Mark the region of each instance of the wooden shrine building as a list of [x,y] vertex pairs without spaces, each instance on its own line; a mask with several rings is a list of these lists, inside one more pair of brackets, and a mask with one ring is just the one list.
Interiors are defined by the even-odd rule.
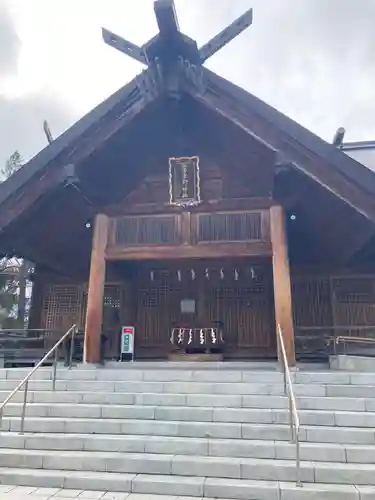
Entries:
[[296,358],[324,352],[332,334],[369,336],[375,334],[375,173],[343,152],[338,144],[329,144],[252,95],[203,67],[204,61],[253,22],[250,10],[202,48],[180,31],[172,0],[157,0],[154,6],[160,32],[141,48],[103,29],[105,42],[144,64],[144,71],[61,135],[0,187],[0,254],[24,257],[36,264],[29,327],[64,332],[76,322],[85,334],[84,360],[89,363],[99,362],[101,333],[107,336],[106,357],[117,357],[119,349],[119,333],[122,326],[135,326],[135,359],[166,358],[181,345],[187,351],[198,350],[202,337],[227,359],[274,358],[276,354],[276,324],[282,328],[291,364]]

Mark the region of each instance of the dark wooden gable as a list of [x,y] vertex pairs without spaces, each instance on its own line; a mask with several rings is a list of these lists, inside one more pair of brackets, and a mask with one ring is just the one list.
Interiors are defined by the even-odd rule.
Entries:
[[278,111],[244,90],[204,68],[203,72],[207,83],[205,93],[201,94],[193,89],[189,91],[194,98],[212,110],[234,123],[245,132],[279,153],[298,169],[333,193],[366,217],[375,221],[375,175],[371,170],[349,157],[334,146],[329,144]]
[[[69,267],[69,261],[74,261],[73,267],[82,267],[79,262],[88,262],[91,232],[85,225],[98,212],[120,206],[137,210],[137,205],[149,205],[149,212],[169,210],[166,189],[168,158],[172,156],[199,155],[202,160],[202,200],[207,203],[219,200],[276,199],[292,211],[299,211],[298,223],[291,230],[297,240],[316,247],[311,253],[321,259],[328,255],[349,259],[371,241],[375,218],[375,174],[263,102],[203,67],[209,46],[199,51],[194,42],[180,32],[175,20],[161,13],[159,34],[137,52],[148,66],[138,77],[95,109],[39,154],[9,180],[0,185],[0,253],[16,253],[35,261],[47,262],[55,269]],[[249,25],[246,15],[225,39],[230,40],[234,33]],[[283,193],[283,182],[295,185],[295,192]],[[332,228],[337,226],[341,222],[339,234],[333,245]],[[285,165],[279,166],[277,159],[281,152]],[[212,47],[219,49],[221,44],[216,40]]]

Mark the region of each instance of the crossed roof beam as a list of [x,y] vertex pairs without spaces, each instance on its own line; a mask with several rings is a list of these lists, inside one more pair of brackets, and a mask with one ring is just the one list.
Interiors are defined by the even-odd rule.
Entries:
[[143,64],[148,67],[153,61],[153,54],[152,48],[157,42],[164,41],[172,42],[182,38],[187,44],[195,45],[197,53],[197,62],[203,64],[211,57],[249,27],[251,26],[253,19],[253,12],[251,8],[247,11],[200,48],[197,48],[195,42],[180,31],[178,19],[175,7],[174,0],[155,0],[154,5],[154,10],[159,30],[159,34],[140,47],[104,28],[102,30],[103,41],[108,45]]

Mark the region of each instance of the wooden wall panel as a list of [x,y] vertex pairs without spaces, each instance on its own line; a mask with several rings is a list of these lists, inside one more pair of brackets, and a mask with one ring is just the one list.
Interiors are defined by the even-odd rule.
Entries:
[[[56,331],[56,339],[60,337],[72,324],[76,323],[81,331],[85,329],[85,324],[87,305],[87,284],[69,285],[60,285],[49,285],[45,286],[42,294],[42,311],[41,320],[38,327]],[[103,324],[102,329],[108,338],[108,344],[107,353],[110,357],[118,354],[119,338],[120,330],[122,323],[122,313],[126,308],[124,304],[126,300],[123,285],[119,283],[117,284],[105,284],[103,304]]]
[[248,213],[225,213],[203,214],[197,216],[198,220],[198,242],[204,242],[240,241],[262,241],[262,212],[250,212]]
[[375,326],[375,278],[371,276],[350,276],[348,277],[336,277],[332,279],[332,302],[334,310],[334,318],[336,327],[344,327],[337,330],[337,335],[348,335],[361,336],[367,333],[363,327]]
[[[115,205],[108,207],[109,213],[126,213],[128,209],[149,204],[155,204],[162,207],[168,204],[170,199],[169,188],[169,171],[168,158],[165,158],[165,165],[156,166],[159,170],[163,170],[147,176],[143,180],[137,187],[120,202]],[[221,168],[211,161],[201,157],[200,166],[200,175],[201,197],[203,201],[216,201],[223,199],[223,172]],[[242,188],[236,197],[241,199]],[[247,189],[246,193],[248,196],[249,192]]]
[[80,287],[76,285],[49,285],[45,287],[43,295],[42,312],[42,316],[41,320],[43,328],[51,330],[57,330],[63,332],[67,331],[74,323],[79,322],[80,316],[82,297]]
[[248,284],[243,280],[236,284],[216,286],[207,291],[206,300],[206,315],[209,324],[219,320],[223,322],[224,328],[225,343],[233,350],[249,349],[262,350],[266,353],[274,354],[275,340],[273,305],[271,287],[273,282]]
[[375,337],[375,275],[360,275],[362,276],[344,274],[328,275],[296,275],[292,273],[293,279],[293,295],[294,317],[296,336],[296,350],[301,354],[326,354],[333,349],[330,339],[335,336],[352,336]]
[[329,347],[329,339],[334,333],[332,329],[333,321],[333,315],[331,297],[331,283],[329,277],[321,276],[303,276],[301,277],[295,276],[292,271],[292,298],[295,329],[295,343],[296,353],[306,355],[318,353],[324,353]]
[[329,277],[311,276],[305,277],[297,277],[292,280],[293,307],[294,311],[294,320],[296,328],[301,327],[323,327],[332,325],[332,317],[331,296],[330,281]]
[[[251,261],[239,262],[191,261],[178,264],[172,263],[166,268],[144,267],[138,278],[138,291],[137,344],[140,348],[149,350],[156,349],[165,354],[171,350],[170,339],[172,328],[201,328],[212,327],[216,321],[222,321],[225,340],[225,353],[239,357],[249,355],[257,356],[261,353],[267,356],[275,355],[276,338],[275,334],[271,270],[270,261],[264,265],[252,265]],[[193,299],[195,303],[195,313],[186,315],[181,313],[180,305],[182,299]]]
[[[170,262],[158,268],[162,273],[155,273],[153,281],[150,274],[156,268],[150,264],[141,266],[141,271],[130,282],[105,284],[103,328],[109,338],[107,356],[117,356],[120,328],[122,324],[136,325],[137,344],[148,356],[157,351],[159,356],[164,356],[169,352],[171,328],[179,326],[195,327],[200,325],[211,326],[214,321],[220,320],[224,323],[225,349],[228,355],[237,357],[258,356],[271,356],[275,354],[274,308],[272,289],[271,263],[265,259],[260,265],[249,260]],[[375,276],[338,276],[302,274],[292,269],[292,286],[296,347],[297,354],[312,355],[327,352],[327,341],[334,333],[334,326],[343,327],[336,330],[336,334],[347,335],[375,336]],[[75,321],[83,329],[87,300],[87,284],[44,285],[41,323],[37,327],[65,332]],[[180,301],[186,298],[193,298],[196,302],[196,315],[183,315],[180,311]],[[204,274],[208,268],[209,280]],[[224,273],[224,279],[219,275],[222,269]],[[192,268],[195,273],[195,280],[191,274]],[[236,280],[235,269],[239,273]],[[182,274],[180,282],[178,271]]]
[[178,244],[181,242],[178,223],[178,217],[173,215],[163,215],[165,216],[121,217],[116,218],[115,221],[114,234],[111,238],[110,242],[115,246],[146,245],[165,245]]

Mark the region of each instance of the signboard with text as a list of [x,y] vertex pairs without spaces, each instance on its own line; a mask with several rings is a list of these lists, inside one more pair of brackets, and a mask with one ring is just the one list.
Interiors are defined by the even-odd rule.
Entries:
[[197,155],[192,157],[169,158],[169,184],[170,204],[181,206],[192,206],[200,204],[200,181],[199,158]]
[[121,338],[121,355],[123,355],[130,354],[133,360],[134,352],[134,342],[135,328],[132,326],[124,326],[126,327],[122,327]]

